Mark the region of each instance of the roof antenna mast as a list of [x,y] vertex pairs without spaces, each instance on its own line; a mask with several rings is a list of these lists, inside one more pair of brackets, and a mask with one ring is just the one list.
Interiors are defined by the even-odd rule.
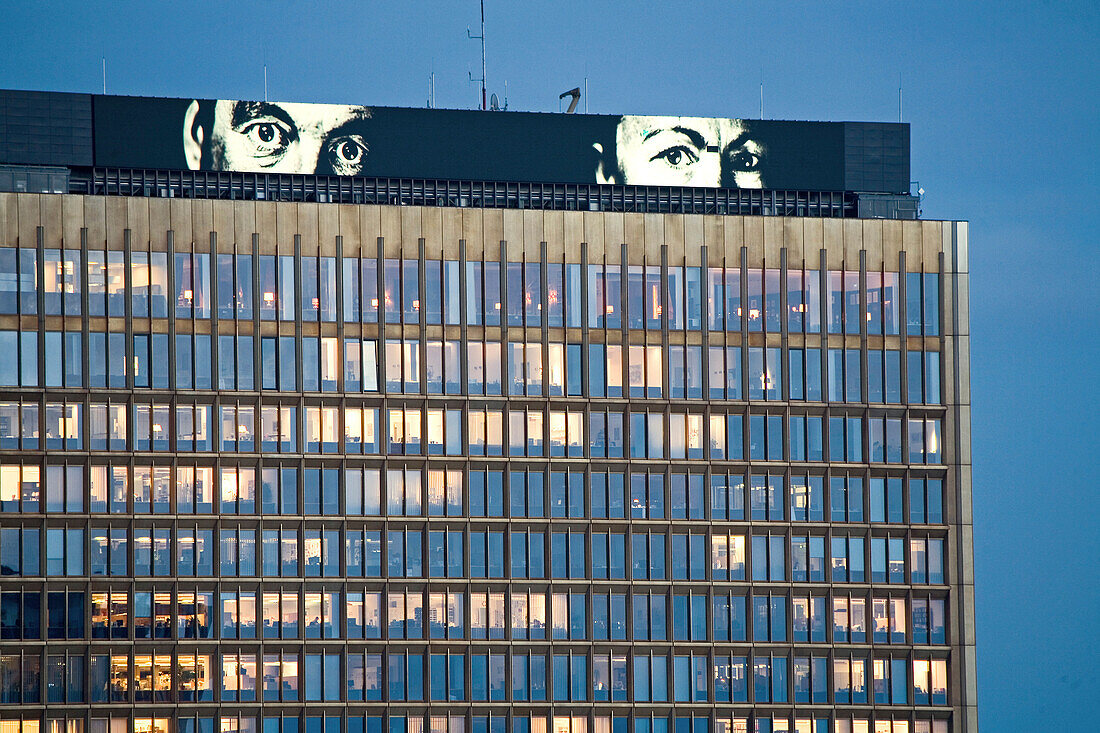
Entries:
[[898,90],[899,102],[899,123],[903,122],[903,104],[902,81],[902,75],[899,71],[899,86]]
[[760,119],[763,120],[764,118],[764,92],[763,69],[761,65],[760,80]]
[[482,75],[480,80],[481,84],[481,110],[487,110],[486,84],[486,63],[485,40],[485,25],[484,0],[481,0],[481,33],[478,37],[472,35],[469,27],[467,27],[467,34],[470,39],[476,39],[481,41]]

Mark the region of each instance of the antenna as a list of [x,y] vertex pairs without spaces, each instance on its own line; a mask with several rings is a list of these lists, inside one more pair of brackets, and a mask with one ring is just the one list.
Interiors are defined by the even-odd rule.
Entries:
[[103,93],[105,96],[107,92],[106,81],[106,62],[105,57],[101,57],[102,63],[102,85]]
[[763,69],[761,65],[760,78],[760,119],[763,120],[764,118],[764,92],[763,73]]
[[429,73],[428,98],[428,108],[434,108],[435,102],[434,84],[435,80],[434,70]]
[[899,71],[899,86],[898,90],[899,100],[899,123],[903,122],[903,103],[902,80],[902,75]]
[[[482,74],[481,78],[476,80],[481,82],[481,110],[487,110],[486,87],[486,64],[485,41],[485,25],[484,0],[481,0],[481,34],[478,36],[472,36],[469,26],[467,28],[467,34],[470,39],[477,39],[481,40],[482,69]],[[476,81],[470,74],[470,81]]]
[[268,89],[267,68],[267,64],[265,63],[263,68],[264,74],[264,102],[270,101],[268,99]]
[[588,107],[587,100],[588,96],[587,91],[587,76],[584,79],[584,88],[583,92],[584,104],[584,113],[587,114],[588,112]]

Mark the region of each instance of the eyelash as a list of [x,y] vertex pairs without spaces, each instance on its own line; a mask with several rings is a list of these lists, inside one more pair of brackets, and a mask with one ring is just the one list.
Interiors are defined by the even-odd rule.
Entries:
[[[257,152],[265,156],[273,156],[286,149],[291,141],[291,131],[287,130],[281,125],[274,121],[268,120],[259,120],[249,123],[241,128],[241,132],[256,146]],[[258,129],[264,126],[271,127],[278,137],[278,141],[268,142],[252,139],[254,134],[258,134]]]
[[673,163],[668,157],[673,153],[685,155],[689,158],[688,164],[693,164],[699,160],[699,156],[694,153],[684,145],[675,145],[661,151],[650,159],[651,163],[663,158],[669,165],[676,165],[679,163]]

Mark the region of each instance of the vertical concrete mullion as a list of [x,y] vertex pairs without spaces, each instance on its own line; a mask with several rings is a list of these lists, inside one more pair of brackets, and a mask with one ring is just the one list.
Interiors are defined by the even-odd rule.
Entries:
[[[212,230],[209,234],[210,290],[209,294],[210,312],[210,333],[208,338],[210,347],[210,362],[211,388],[215,393],[211,410],[212,422],[209,429],[216,453],[221,453],[223,443],[222,428],[220,412],[221,408],[220,387],[220,338],[218,264],[217,233]],[[196,364],[198,359],[197,349],[194,349]],[[236,436],[234,436],[234,447],[236,442]],[[234,409],[234,417],[236,421],[236,413]]]
[[[670,351],[670,337],[668,301],[671,295],[668,277],[668,244],[662,244],[660,249],[659,302],[658,306],[661,310],[661,345],[663,352],[665,365],[662,376],[662,393],[665,403],[665,424],[670,427],[671,415],[671,370],[666,362]],[[689,350],[685,333],[683,350],[684,360],[684,389],[686,398],[688,386],[687,366]],[[665,455],[671,456],[671,431],[666,427],[666,438]],[[665,482],[667,494],[670,487],[670,475],[666,472]],[[644,271],[643,282],[648,282],[648,273]],[[646,381],[646,394],[648,398],[648,373]],[[646,371],[648,372],[648,353],[646,353]],[[687,418],[685,414],[685,430]]]
[[[460,348],[464,350],[459,355],[460,382],[459,394],[466,397],[466,419],[461,420],[460,431],[460,441],[463,446],[468,446],[470,437],[469,430],[469,375],[470,371],[468,362],[469,348],[469,328],[467,311],[469,299],[467,271],[467,248],[465,239],[458,239],[459,296],[458,301],[459,314]],[[485,365],[484,325],[482,325],[483,335],[480,344],[482,359],[482,371],[483,393],[486,372]],[[469,492],[462,491],[462,515],[469,518]],[[463,466],[462,474],[465,485],[469,486],[469,475],[470,467],[468,463]],[[487,439],[487,425],[483,429]],[[448,570],[451,564],[448,556]],[[484,298],[482,297],[482,306],[484,309]]]
[[[577,296],[581,299],[580,318],[581,342],[580,347],[581,391],[584,401],[583,408],[583,418],[587,423],[584,428],[590,431],[591,423],[591,416],[593,408],[588,376],[590,371],[590,347],[588,323],[588,248],[587,243],[581,241],[580,246],[579,280],[580,290]],[[591,440],[585,442],[582,452],[585,458],[591,459]],[[605,414],[605,444],[607,431]]]
[[[342,395],[345,391],[344,371],[346,360],[344,353],[345,340],[344,295],[345,285],[343,275],[344,270],[343,235],[336,235],[335,239],[336,255],[334,267],[336,279],[335,304],[336,314],[337,350],[338,359],[336,379],[338,393]],[[341,397],[341,414],[346,401]]]
[[[504,455],[510,455],[511,431],[511,381],[513,377],[510,366],[509,321],[508,303],[509,303],[507,266],[508,268],[507,243],[504,239],[499,241],[499,288],[501,304],[500,316],[502,396],[505,401],[503,409],[503,429]],[[526,416],[524,430],[526,430]]]
[[[386,383],[388,377],[386,361],[386,309],[384,283],[384,272],[385,266],[383,237],[378,236],[375,243],[376,247],[375,259],[376,291],[378,305],[377,309],[378,341],[377,354],[379,386],[379,393],[384,396],[388,394]],[[383,409],[380,423],[385,417],[385,409]],[[387,451],[382,451],[384,455]]]
[[[751,436],[751,412],[747,405],[750,401],[749,379],[749,352],[750,348],[746,318],[747,300],[748,248],[742,245],[739,249],[738,269],[739,311],[736,315],[741,346],[740,352],[741,363],[740,372],[742,396],[746,404],[743,425],[742,455],[747,458],[750,454],[749,447]],[[749,512],[749,502],[745,502],[746,512]],[[748,481],[745,481],[745,488],[748,489]],[[727,312],[727,325],[730,318]]]
[[[899,388],[901,417],[901,435],[902,463],[907,466],[910,462],[908,439],[908,357],[908,312],[907,253],[903,250],[900,254],[899,268],[900,309],[899,340],[900,344],[898,377],[900,381]],[[909,476],[910,471],[906,467],[906,475]]]
[[[417,271],[417,281],[419,305],[417,312],[418,341],[421,355],[418,375],[420,382],[422,394],[427,395],[427,362],[426,309],[425,305],[428,295],[426,287],[426,267],[425,254],[426,246],[424,238],[418,238]],[[426,402],[422,417],[422,436],[424,437],[425,455],[427,454],[427,407]],[[404,274],[404,267],[402,267],[402,277]]]
[[[344,296],[344,258],[343,235],[335,235],[336,255],[334,265],[336,281],[335,301],[336,317],[337,388],[338,416],[342,418],[348,409],[345,376],[346,354]],[[347,455],[344,448],[342,427],[334,426],[339,450],[339,471],[337,475],[338,506],[342,536],[346,537],[348,528],[346,508],[346,487]],[[339,562],[340,571],[343,577],[347,577],[346,564],[346,553],[342,552]],[[340,624],[340,636],[345,639],[346,619],[341,619]],[[362,385],[362,353],[360,349],[360,384]],[[347,584],[343,583],[341,590],[346,594]],[[359,493],[362,494],[362,482]]]
[[176,353],[176,307],[174,294],[175,290],[175,250],[174,231],[169,229],[166,233],[167,248],[168,288],[167,298],[168,302],[167,312],[168,318],[168,349],[169,353],[168,376],[168,385],[173,394],[172,401],[174,405],[177,386],[175,371]]
[[[828,372],[829,346],[828,302],[829,293],[828,260],[827,249],[821,248],[819,258],[820,265],[819,272],[819,310],[821,325],[820,331],[821,345],[819,350],[822,400],[823,403],[829,404],[829,376]],[[822,425],[822,441],[823,457],[828,460],[830,445],[830,411],[828,406],[823,414]],[[828,493],[828,476],[825,480],[825,492]]]
[[[540,244],[539,260],[540,264],[540,297],[539,310],[540,314],[542,351],[541,357],[543,371],[544,395],[548,398],[550,397],[549,382],[549,337],[548,278],[547,243],[543,240]],[[549,445],[548,438],[549,425],[548,420],[546,425],[547,433],[547,446]],[[568,454],[568,437],[566,437],[566,454]],[[563,383],[563,393],[568,392]]]
[[[869,346],[869,338],[866,313],[868,312],[867,275],[867,252],[864,248],[859,250],[859,272],[858,281],[859,285],[860,363],[860,402],[866,405],[869,399],[868,350]],[[869,428],[870,415],[865,406],[860,410],[864,429],[860,431],[862,463],[871,463]],[[865,500],[869,482],[865,480],[863,487]],[[864,500],[864,507],[868,506]]]
[[[126,300],[124,314],[125,331],[124,342],[124,374],[129,394],[126,399],[125,404],[128,418],[134,414],[133,403],[133,389],[135,384],[133,364],[133,346],[132,269],[130,265],[133,261],[132,252],[132,232],[131,228],[125,228],[123,232],[125,268],[124,273]],[[126,419],[126,445],[133,448],[135,444],[135,420]],[[83,296],[83,313],[87,314],[87,307],[88,295],[85,288]],[[82,254],[81,262],[86,262]],[[88,270],[85,264],[84,271]]]
[[[37,357],[44,352],[44,336],[46,328],[44,281],[45,277],[45,261],[44,257],[45,243],[45,234],[43,226],[37,226],[35,231],[38,262],[43,264],[38,269],[38,332],[36,340],[36,379],[43,391],[43,400],[45,396],[45,360]],[[18,368],[21,376],[23,362],[22,353],[23,341],[20,337],[18,346],[19,352],[19,363]],[[86,229],[82,229],[82,242],[86,242]],[[45,405],[43,404],[40,409],[44,421],[45,417]],[[18,383],[23,383],[21,378]]]
[[[296,439],[295,453],[304,453],[303,448],[306,436],[305,428],[306,424],[305,414],[304,379],[304,360],[302,302],[302,238],[300,233],[295,233],[293,237],[294,304],[295,371],[296,375],[295,390],[297,394]],[[299,470],[304,477],[304,463],[299,460]]]
[[[261,311],[262,295],[258,286],[259,282],[260,260],[260,245],[258,233],[252,233],[251,237],[252,253],[251,259],[253,288],[252,299],[252,305],[253,319],[252,323],[253,343],[253,387],[256,392],[262,393],[263,377],[262,354]],[[259,428],[262,408],[261,404],[256,403],[256,426]]]

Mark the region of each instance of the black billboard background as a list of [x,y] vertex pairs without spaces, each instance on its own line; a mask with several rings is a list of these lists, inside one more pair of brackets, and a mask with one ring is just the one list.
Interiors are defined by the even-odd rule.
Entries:
[[[595,183],[600,154],[594,144],[613,151],[619,116],[371,107],[371,118],[363,124],[370,150],[358,176],[567,183]],[[853,150],[846,151],[846,131],[863,124],[875,127],[893,151],[903,146],[906,156],[892,158],[881,178],[882,192],[907,193],[909,177],[908,124],[744,120],[746,131],[765,151],[760,164],[762,187],[772,189],[842,191],[850,181],[845,168],[853,165]],[[102,167],[188,169],[183,143],[185,114],[193,100],[93,95],[95,164]],[[855,159],[874,154],[861,148]]]
[[94,143],[96,165],[105,167],[187,169],[183,146],[183,118],[191,100],[93,95]]

